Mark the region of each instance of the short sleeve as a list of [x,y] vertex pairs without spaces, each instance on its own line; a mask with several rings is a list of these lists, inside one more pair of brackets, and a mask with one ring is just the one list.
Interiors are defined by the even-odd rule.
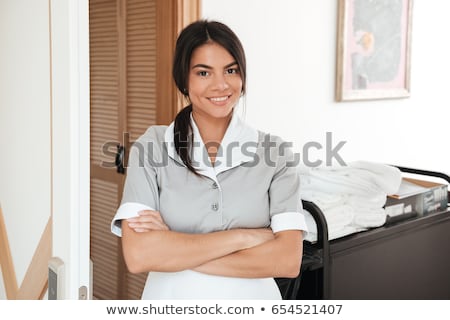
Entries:
[[291,149],[285,148],[277,148],[279,153],[277,164],[277,169],[272,180],[269,191],[270,205],[271,227],[274,233],[287,230],[303,230],[305,235],[308,230],[303,212],[302,203],[300,197],[300,183],[299,176],[294,165],[294,157]]
[[154,150],[151,143],[145,143],[141,140],[137,140],[130,149],[126,178],[121,203],[111,223],[111,232],[118,236],[121,236],[121,220],[133,217],[138,216],[138,212],[142,210],[159,210],[159,196],[156,170],[151,164],[153,162],[148,160],[154,155]]

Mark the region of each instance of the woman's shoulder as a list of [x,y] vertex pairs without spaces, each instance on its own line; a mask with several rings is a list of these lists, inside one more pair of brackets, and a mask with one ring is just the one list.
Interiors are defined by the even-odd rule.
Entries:
[[132,144],[132,148],[139,152],[146,151],[144,154],[148,154],[150,152],[154,156],[158,155],[163,153],[165,149],[165,136],[168,126],[164,125],[152,125],[135,141]]
[[258,143],[261,144],[267,143],[271,143],[271,145],[279,147],[281,145],[285,144],[286,142],[283,138],[277,135],[259,130],[257,130],[258,134]]
[[140,136],[136,141],[143,142],[164,142],[165,140],[165,134],[168,127],[167,125],[151,125],[145,132],[145,133]]
[[293,143],[277,135],[261,131],[258,130],[258,151],[257,151],[260,155],[260,157],[266,158],[270,158],[270,160],[280,165],[287,162],[291,162],[295,163],[297,157],[294,152]]

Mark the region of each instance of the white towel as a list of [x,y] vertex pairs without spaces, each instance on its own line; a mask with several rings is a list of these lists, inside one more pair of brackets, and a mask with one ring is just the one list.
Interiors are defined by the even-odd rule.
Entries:
[[386,222],[387,215],[383,207],[386,202],[386,195],[381,194],[370,197],[366,197],[356,196],[352,195],[347,198],[348,203],[355,211],[354,217],[352,223],[357,227],[369,228],[372,227],[378,227],[382,225]]
[[349,167],[367,171],[372,173],[371,178],[373,183],[375,183],[379,188],[387,194],[393,194],[398,191],[402,179],[401,175],[401,171],[396,167],[391,166],[383,164],[365,161],[357,161],[350,163]]
[[[378,227],[384,224],[386,220],[386,214],[383,208],[387,195],[397,192],[401,182],[401,173],[399,169],[388,165],[365,161],[356,161],[340,167],[322,167],[316,168],[298,167],[301,184],[301,198],[315,203],[323,212],[327,221],[330,240],[341,236],[360,231],[373,227]],[[315,222],[310,220],[311,228],[307,240],[317,238]]]
[[341,205],[346,202],[346,195],[342,194],[332,193],[326,193],[314,190],[301,189],[301,199],[309,201],[314,203],[322,209],[320,210],[326,210],[326,209]]
[[382,226],[386,221],[387,216],[383,208],[365,208],[363,209],[358,209],[358,214],[355,214],[353,220],[352,224],[357,227],[363,227],[365,228]]
[[387,199],[385,194],[383,193],[379,193],[379,194],[368,196],[348,195],[346,199],[347,203],[353,207],[358,208],[382,208],[385,204]]
[[386,195],[395,193],[399,188],[401,181],[401,174],[398,168],[386,165],[364,161],[349,162],[348,166],[323,167],[311,168],[300,165],[297,169],[301,179],[301,185],[304,189],[324,192],[346,194],[355,194],[364,196],[382,193]]
[[329,228],[334,228],[338,229],[345,226],[350,225],[354,219],[354,208],[346,204],[328,208],[322,211],[327,221]]
[[[338,228],[336,227],[328,227],[328,239],[331,240],[337,239],[354,233],[362,231],[367,230],[366,228],[362,228],[351,225],[345,225],[347,226],[342,226]],[[314,243],[317,241],[317,225],[312,216],[307,210],[304,210],[305,220],[308,228],[308,232],[304,240]]]

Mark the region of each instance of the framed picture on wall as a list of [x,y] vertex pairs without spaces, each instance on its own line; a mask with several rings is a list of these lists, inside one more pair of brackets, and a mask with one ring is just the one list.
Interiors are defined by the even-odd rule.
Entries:
[[404,98],[410,96],[410,62],[412,14],[413,0],[339,0],[338,20],[336,101],[342,101]]

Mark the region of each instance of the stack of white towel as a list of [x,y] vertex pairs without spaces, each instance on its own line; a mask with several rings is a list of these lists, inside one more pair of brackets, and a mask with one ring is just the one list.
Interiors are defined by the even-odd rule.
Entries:
[[[298,167],[301,184],[301,199],[313,202],[322,210],[326,218],[328,227],[330,240],[373,227],[382,226],[386,220],[386,214],[383,208],[386,202],[386,196],[397,192],[401,182],[401,171],[396,167],[365,161],[349,162],[347,166],[320,167],[314,168]],[[311,215],[305,211],[309,231],[305,239],[312,242],[317,241],[317,227]]]

